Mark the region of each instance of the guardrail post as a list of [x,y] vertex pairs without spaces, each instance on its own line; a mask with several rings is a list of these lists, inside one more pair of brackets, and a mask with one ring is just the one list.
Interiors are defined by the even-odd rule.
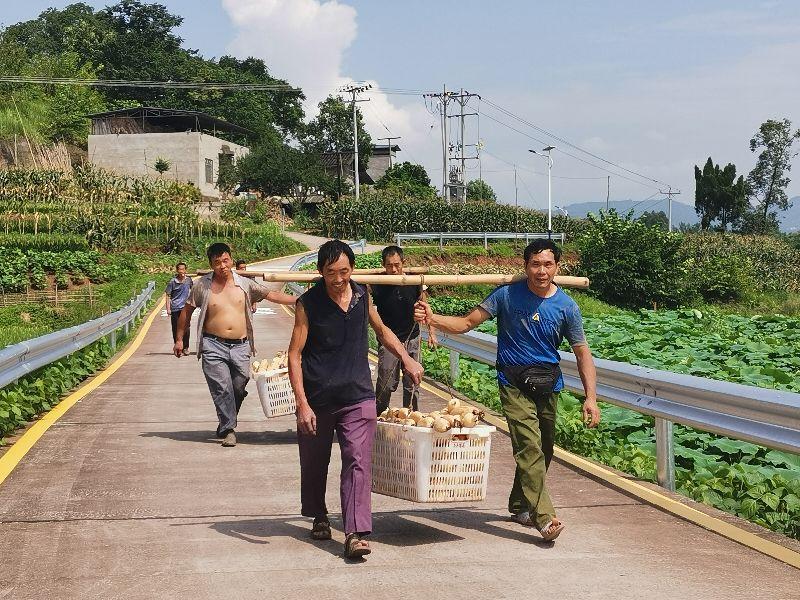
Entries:
[[109,343],[111,347],[113,352],[116,352],[117,340],[117,331],[115,328],[109,335]]
[[487,249],[488,249],[488,236],[487,232],[484,232],[484,248]]
[[527,232],[525,235],[525,240],[526,248],[529,243],[529,235]]
[[396,244],[399,248],[401,245],[401,239],[400,234],[396,234],[395,238],[396,242]]
[[657,481],[660,486],[670,491],[675,491],[675,470],[673,440],[673,422],[662,418],[656,417],[655,422],[656,451],[657,469]]
[[439,237],[439,245],[440,251],[443,247],[443,236],[442,232],[440,232]]
[[459,375],[459,363],[460,353],[451,349],[449,352],[449,357],[450,375],[451,383],[454,385]]

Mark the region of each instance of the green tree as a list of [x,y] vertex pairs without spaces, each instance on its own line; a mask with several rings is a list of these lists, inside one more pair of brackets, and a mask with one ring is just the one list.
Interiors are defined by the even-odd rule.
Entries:
[[497,201],[496,195],[491,186],[481,179],[468,182],[466,191],[467,201],[480,201],[480,200],[493,202]]
[[656,227],[663,231],[667,231],[669,224],[668,216],[666,215],[664,211],[646,211],[636,220],[649,227]]
[[302,200],[315,191],[328,194],[333,190],[334,183],[324,170],[317,155],[294,148],[286,144],[276,135],[264,139],[246,156],[237,162],[236,171],[240,180],[245,187],[257,190],[267,196],[288,196],[296,200]]
[[[15,24],[0,33],[0,64],[13,63],[6,72],[17,74],[38,57],[57,58],[65,53],[75,53],[77,70],[86,69],[91,78],[167,81],[234,82],[261,84],[287,84],[284,80],[273,78],[262,60],[253,58],[239,59],[225,55],[218,60],[206,60],[195,51],[183,48],[183,41],[175,32],[184,19],[169,12],[163,5],[132,0],[123,0],[97,12],[85,3],[72,4],[61,10],[47,9],[36,19]],[[148,105],[201,111],[246,127],[256,133],[256,138],[278,132],[284,137],[299,137],[303,128],[302,93],[295,91],[255,92],[224,90],[190,90],[139,88],[105,88],[98,93],[109,108]],[[242,142],[239,136],[229,135],[234,141]],[[5,52],[13,46],[15,52]]]
[[[56,140],[84,146],[89,132],[89,121],[85,118],[87,114],[104,110],[106,104],[101,92],[91,88],[80,86],[32,85],[0,85],[0,136],[8,137],[14,134],[23,135],[40,143]],[[0,36],[0,73],[53,78],[93,78],[97,75],[89,63],[82,63],[79,54],[69,51],[53,55],[39,54],[29,56],[24,48],[13,38]]]
[[[306,127],[303,139],[303,146],[309,152],[319,153],[332,152],[353,152],[353,116],[352,105],[336,96],[330,96],[318,104],[319,114]],[[358,125],[358,141],[359,161],[361,165],[367,166],[372,150],[372,143],[371,136],[366,132],[361,112],[357,106],[356,110]]]
[[695,199],[695,209],[701,220],[701,228],[705,230],[710,229],[713,222],[719,220],[721,231],[726,231],[729,224],[734,225],[740,221],[748,206],[748,188],[743,176],[736,177],[736,166],[730,163],[722,169],[709,156],[702,171],[695,165],[695,180],[696,184]]
[[407,197],[431,199],[436,197],[436,191],[430,184],[430,178],[422,165],[406,162],[393,165],[376,183],[375,188],[383,190],[394,190]]
[[158,157],[154,164],[154,168],[159,174],[161,176],[170,169],[170,162],[162,157]]
[[769,215],[773,210],[784,211],[790,207],[786,189],[790,181],[786,174],[791,170],[791,159],[798,154],[792,147],[800,136],[800,129],[793,131],[789,118],[780,121],[768,120],[761,125],[758,131],[750,141],[750,148],[753,153],[761,149],[756,165],[747,177],[752,195],[758,202],[757,210],[761,216],[763,233],[769,228]]
[[663,232],[631,218],[632,211],[623,217],[612,209],[607,214],[604,210],[600,216],[588,214],[586,228],[577,240],[581,258],[579,271],[591,279],[591,293],[612,304],[633,308],[652,308],[654,304],[660,306],[676,306],[688,299],[689,291],[685,283],[684,261],[680,255],[681,234]]
[[745,212],[742,217],[736,230],[738,233],[747,234],[774,235],[778,234],[780,230],[780,225],[776,211],[772,211],[768,213],[765,219],[760,207],[756,206]]

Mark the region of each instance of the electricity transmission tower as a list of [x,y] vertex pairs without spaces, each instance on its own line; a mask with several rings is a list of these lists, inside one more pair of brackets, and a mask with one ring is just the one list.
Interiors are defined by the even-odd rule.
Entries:
[[[459,104],[459,112],[449,117],[458,120],[459,130],[456,142],[449,145],[449,149],[457,165],[450,167],[449,177],[450,183],[450,194],[462,203],[466,203],[466,160],[479,160],[477,144],[466,144],[466,118],[471,117],[478,117],[478,112],[467,113],[465,110],[471,98],[480,98],[479,94],[471,94],[462,88],[458,94],[451,97]],[[475,148],[475,156],[467,156],[467,147]]]
[[[477,144],[465,144],[465,118],[472,116],[477,116],[477,113],[466,113],[465,110],[470,98],[480,96],[466,92],[462,89],[458,92],[448,91],[445,84],[441,93],[430,93],[422,95],[429,103],[429,111],[438,113],[440,118],[442,149],[442,198],[450,201],[453,196],[462,201],[466,201],[466,186],[465,182],[466,160],[478,159],[478,156],[466,156],[466,147],[477,147]],[[458,119],[458,133],[455,143],[451,143],[448,135],[450,118]],[[448,105],[453,102],[459,103],[459,112],[448,116]],[[451,167],[450,163],[451,159],[458,162],[455,166]]]

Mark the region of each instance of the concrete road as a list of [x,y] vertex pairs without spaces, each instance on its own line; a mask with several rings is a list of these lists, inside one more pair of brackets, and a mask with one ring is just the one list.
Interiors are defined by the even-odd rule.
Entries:
[[[494,434],[488,498],[480,503],[427,505],[374,495],[375,531],[371,539],[373,553],[361,564],[342,559],[343,533],[338,515],[333,515],[334,540],[314,543],[308,536],[310,522],[299,516],[299,472],[293,416],[265,420],[252,384],[241,415],[237,448],[222,448],[214,436],[215,414],[197,359],[172,357],[169,319],[158,317],[136,354],[101,387],[87,396],[46,433],[0,488],[0,599],[102,598],[151,599],[343,598],[348,595],[371,598],[519,598],[576,599],[674,598],[790,600],[800,598],[799,571],[613,490],[561,464],[554,463],[549,478],[555,505],[568,528],[554,545],[540,543],[537,534],[507,521],[506,496],[514,472],[509,440],[503,433]],[[271,306],[256,317],[257,346],[263,358],[287,347],[292,319],[281,307]],[[338,510],[338,454],[335,449],[329,481],[329,507]],[[440,406],[442,400],[426,392],[422,402],[427,407]]]

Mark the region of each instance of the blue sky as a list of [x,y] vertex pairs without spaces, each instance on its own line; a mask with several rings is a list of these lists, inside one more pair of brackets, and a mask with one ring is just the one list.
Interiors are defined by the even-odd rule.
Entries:
[[[441,151],[437,117],[430,114],[419,96],[385,93],[379,90],[465,88],[576,145],[618,165],[683,190],[678,200],[693,204],[693,167],[711,155],[716,162],[732,162],[746,175],[756,160],[747,143],[763,120],[787,117],[800,127],[800,4],[791,0],[768,2],[551,2],[407,1],[241,0],[165,0],[161,3],[185,18],[180,34],[206,57],[230,53],[263,57],[274,73],[304,87],[309,98],[308,109],[347,80],[371,80],[376,88],[362,107],[372,136],[403,135],[401,159],[425,163],[435,184],[441,181]],[[502,201],[514,203],[513,165],[517,165],[519,204],[542,208],[546,203],[546,164],[526,151],[545,142],[554,144],[553,197],[556,204],[605,199],[607,175],[611,174],[611,199],[644,199],[663,187],[579,152],[477,100],[469,108],[480,111],[480,138],[485,148],[481,163],[482,176],[498,191]],[[4,25],[33,17],[48,7],[62,8],[70,2],[34,1],[4,6],[1,19]],[[474,121],[468,129],[468,143],[474,143],[479,135]],[[647,203],[660,210],[665,204],[658,193]],[[800,178],[789,186],[790,195],[800,195]],[[606,169],[592,167],[562,152],[573,154]],[[479,176],[476,161],[467,178]],[[88,2],[99,8],[108,2]]]

